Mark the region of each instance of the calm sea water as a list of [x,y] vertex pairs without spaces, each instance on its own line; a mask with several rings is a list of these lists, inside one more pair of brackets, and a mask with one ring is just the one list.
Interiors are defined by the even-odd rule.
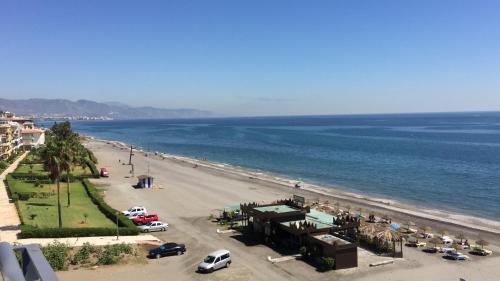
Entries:
[[459,114],[435,114],[295,117],[203,119],[190,120],[84,121],[72,122],[78,132],[100,138],[117,140],[138,145],[149,150],[194,157],[205,157],[211,160],[235,165],[329,186],[339,186],[346,190],[409,203],[419,206],[442,209],[499,220],[500,216],[500,113],[463,113]]

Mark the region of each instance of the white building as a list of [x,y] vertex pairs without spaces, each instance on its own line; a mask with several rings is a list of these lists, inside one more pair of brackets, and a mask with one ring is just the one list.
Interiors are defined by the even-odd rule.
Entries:
[[21,130],[21,134],[22,146],[23,150],[30,150],[33,148],[37,148],[45,143],[45,131],[41,129],[23,129]]

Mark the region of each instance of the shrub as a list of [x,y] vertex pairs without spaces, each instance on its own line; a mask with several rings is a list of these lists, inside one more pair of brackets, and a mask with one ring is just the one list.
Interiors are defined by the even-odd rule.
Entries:
[[118,261],[117,257],[113,254],[113,252],[108,249],[105,249],[99,256],[97,262],[98,265],[107,265],[116,263]]
[[85,264],[90,262],[90,255],[97,252],[97,248],[89,243],[87,242],[82,245],[82,246],[79,250],[73,257],[71,260],[71,264],[74,265],[81,264]]
[[319,264],[319,269],[322,271],[326,271],[331,270],[334,268],[335,264],[335,259],[330,257],[321,257],[318,262]]
[[130,255],[133,251],[131,246],[127,244],[123,243],[119,244],[117,244],[105,246],[104,251],[103,251],[98,255],[98,259],[97,264],[100,265],[105,265],[114,264],[118,262],[123,257],[122,254],[126,255]]
[[9,165],[6,161],[2,160],[0,160],[0,170],[2,170],[6,169]]
[[26,201],[33,197],[36,197],[36,192],[17,192],[18,198],[18,200],[25,201]]
[[55,270],[67,270],[67,265],[68,249],[67,245],[57,241],[53,241],[55,242],[51,243],[44,247],[42,249],[43,254],[49,263],[51,267]]

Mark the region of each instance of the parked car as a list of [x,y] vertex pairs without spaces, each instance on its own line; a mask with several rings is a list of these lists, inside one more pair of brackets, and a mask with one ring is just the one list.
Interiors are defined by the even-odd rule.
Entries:
[[162,231],[166,231],[168,227],[168,224],[160,221],[152,221],[154,222],[150,222],[144,225],[138,226],[141,232],[145,232]]
[[429,253],[436,253],[441,249],[438,247],[428,247],[422,250],[423,251]]
[[423,239],[424,238],[433,238],[434,236],[434,234],[432,233],[426,233],[428,232],[422,234]]
[[425,242],[417,241],[419,242],[415,241],[409,241],[411,242],[407,242],[405,245],[409,247],[425,247],[427,243]]
[[443,244],[453,244],[453,239],[452,239],[448,236],[444,236],[440,238],[442,239],[441,240]]
[[101,168],[100,171],[100,176],[103,177],[109,177],[109,173],[106,168]]
[[136,217],[132,218],[132,221],[137,225],[141,225],[149,223],[149,222],[158,221],[158,217],[157,214],[141,214]]
[[130,219],[134,218],[132,217],[138,217],[136,216],[147,214],[147,211],[145,207],[139,206],[134,206],[125,211],[121,212]]
[[440,247],[439,250],[440,253],[444,253],[455,252],[457,251],[453,248],[449,247]]
[[231,262],[230,252],[227,250],[219,250],[209,254],[198,266],[198,271],[201,272],[212,272],[221,268],[225,267],[229,267],[232,261]]
[[471,251],[470,252],[471,254],[483,256],[491,255],[493,252],[491,250],[480,248],[475,248]]
[[149,252],[148,257],[153,258],[159,258],[168,255],[174,255],[174,254],[178,255],[182,255],[186,250],[186,248],[184,244],[171,243],[166,243],[160,246],[160,247],[149,250]]
[[447,253],[446,257],[450,259],[457,260],[467,260],[468,258],[467,256],[462,254],[463,253],[455,252],[451,252],[451,251]]

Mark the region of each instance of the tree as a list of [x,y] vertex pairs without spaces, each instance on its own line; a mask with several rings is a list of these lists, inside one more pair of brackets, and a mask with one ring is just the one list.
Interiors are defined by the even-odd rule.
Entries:
[[55,123],[53,127],[51,128],[51,132],[54,136],[58,140],[61,147],[59,148],[62,150],[61,161],[61,169],[66,172],[67,194],[67,206],[70,207],[71,205],[70,178],[70,174],[74,166],[80,164],[86,156],[87,151],[83,152],[84,149],[79,140],[79,135],[72,130],[71,125],[68,121],[61,123]]
[[45,165],[49,171],[49,176],[53,182],[55,182],[57,189],[57,198],[58,218],[58,222],[59,228],[62,228],[61,203],[60,205],[60,178],[62,169],[61,166],[61,160],[63,157],[63,152],[62,146],[59,140],[54,136],[52,132],[48,132],[46,138],[45,146],[43,148],[40,152]]

